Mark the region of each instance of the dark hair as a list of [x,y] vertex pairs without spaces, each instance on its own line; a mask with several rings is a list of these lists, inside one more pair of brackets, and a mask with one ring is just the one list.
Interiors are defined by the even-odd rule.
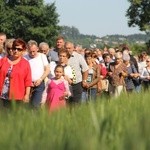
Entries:
[[25,51],[27,47],[26,46],[26,42],[23,40],[19,38],[17,40],[16,38],[13,42],[12,47],[19,46],[20,46],[20,44]]
[[57,68],[62,68],[62,69],[64,73],[64,67],[61,65],[57,65],[54,70],[55,72]]
[[123,48],[122,46],[122,53],[124,50],[128,50],[129,51],[130,50],[128,46],[124,46]]
[[84,56],[86,60],[87,57],[92,57],[92,53],[90,52],[87,53],[86,52]]
[[64,49],[61,49],[58,53],[59,56],[61,53],[65,53],[68,59],[70,58],[70,54],[69,51],[63,48]]
[[94,50],[91,55],[92,55],[92,58],[98,58],[97,54],[96,54]]
[[107,54],[103,54],[102,58],[103,56],[103,60],[104,59],[109,56],[110,57],[111,57],[110,54],[106,53]]

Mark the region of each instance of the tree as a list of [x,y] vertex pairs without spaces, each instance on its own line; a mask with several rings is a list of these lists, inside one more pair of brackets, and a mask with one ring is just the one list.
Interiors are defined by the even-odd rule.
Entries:
[[0,15],[0,30],[1,32],[5,32],[8,36],[8,37],[12,37],[16,38],[18,37],[22,38],[27,41],[31,39],[33,39],[39,42],[43,41],[48,42],[51,46],[54,42],[54,38],[58,35],[60,28],[58,25],[59,19],[58,21],[58,16],[59,16],[56,11],[55,3],[48,4],[44,4],[43,0],[5,0],[7,1],[0,0],[0,10],[1,8]]
[[126,16],[129,18],[128,24],[131,28],[131,26],[137,26],[135,25],[139,26],[140,30],[142,31],[146,31],[147,33],[150,32],[150,1],[148,0],[128,0],[130,3],[130,7],[128,8]]
[[[138,26],[141,31],[145,31],[146,33],[146,34],[150,35],[150,0],[127,0],[130,2],[130,6],[127,11],[127,14],[126,15],[129,19],[128,23],[129,27],[134,26],[132,27],[137,26]],[[149,50],[150,46],[150,40],[147,44]]]

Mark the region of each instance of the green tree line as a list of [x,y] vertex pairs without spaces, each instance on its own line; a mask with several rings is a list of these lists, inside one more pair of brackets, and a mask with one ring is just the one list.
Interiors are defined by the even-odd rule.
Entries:
[[[129,26],[138,26],[141,31],[145,31],[146,35],[137,34],[129,36],[119,35],[112,35],[101,37],[101,41],[97,41],[100,37],[93,35],[87,35],[81,34],[77,28],[73,26],[72,27],[64,26],[58,26],[59,20],[59,15],[56,10],[55,2],[53,3],[44,3],[44,0],[0,0],[0,32],[6,33],[9,38],[16,38],[20,37],[27,41],[34,38],[38,43],[43,41],[47,42],[52,46],[54,45],[55,39],[59,34],[63,35],[66,40],[70,40],[76,44],[81,45],[84,47],[90,47],[91,44],[96,44],[97,47],[102,47],[106,44],[105,41],[109,41],[110,47],[114,43],[127,42],[125,43],[131,44],[137,41],[146,41],[148,47],[150,47],[150,43],[149,39],[150,35],[150,1],[144,0],[128,0],[130,4],[129,8],[128,8],[126,16],[128,17],[129,23],[128,21]],[[120,41],[120,38],[122,38],[125,40]]]

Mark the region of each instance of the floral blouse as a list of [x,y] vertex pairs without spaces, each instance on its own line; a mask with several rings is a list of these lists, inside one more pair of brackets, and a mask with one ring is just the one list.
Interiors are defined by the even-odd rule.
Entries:
[[10,81],[10,77],[12,70],[13,66],[10,66],[7,73],[5,78],[3,87],[1,95],[2,100],[3,99],[8,99],[9,97],[9,93]]
[[127,73],[127,68],[125,64],[123,63],[119,64],[119,65],[117,68],[114,61],[113,63],[111,63],[109,68],[109,72],[112,72],[112,75],[113,76],[109,77],[109,82],[114,86],[116,86],[125,85],[124,78],[122,75],[122,71],[126,73]]

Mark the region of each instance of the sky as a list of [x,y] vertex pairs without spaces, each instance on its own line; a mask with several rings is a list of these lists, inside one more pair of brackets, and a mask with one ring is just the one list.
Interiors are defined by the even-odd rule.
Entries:
[[56,10],[59,15],[59,25],[63,26],[63,25],[71,27],[73,26],[77,28],[78,29],[80,33],[85,34],[91,35],[95,35],[99,37],[116,34],[124,35],[128,35],[138,33],[144,33],[139,30],[138,27],[128,27],[128,19],[125,15],[127,10],[129,7],[129,2],[126,0],[45,0],[45,3],[50,3],[55,2]]

